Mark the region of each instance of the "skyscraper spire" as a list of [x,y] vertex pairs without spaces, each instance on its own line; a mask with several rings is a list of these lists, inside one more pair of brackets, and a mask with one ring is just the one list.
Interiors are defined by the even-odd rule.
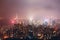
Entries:
[[16,22],[17,24],[18,22],[18,18],[19,20],[17,13],[16,14],[15,18]]

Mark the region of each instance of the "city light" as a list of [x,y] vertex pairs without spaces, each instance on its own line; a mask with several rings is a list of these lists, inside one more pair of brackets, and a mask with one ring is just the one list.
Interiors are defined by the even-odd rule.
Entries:
[[32,15],[29,19],[31,22],[33,19]]
[[44,23],[47,22],[48,24],[49,20],[50,19],[44,19]]
[[50,21],[48,20],[50,19],[44,19],[43,22],[44,25],[48,25]]
[[34,19],[34,15],[33,14],[29,14],[28,13],[27,18],[29,22],[29,24],[32,24],[34,20],[32,19]]
[[30,16],[29,19],[29,24],[31,25],[33,22],[33,16]]
[[4,36],[4,39],[9,38],[8,36]]
[[14,24],[15,22],[15,20],[11,20],[11,23]]

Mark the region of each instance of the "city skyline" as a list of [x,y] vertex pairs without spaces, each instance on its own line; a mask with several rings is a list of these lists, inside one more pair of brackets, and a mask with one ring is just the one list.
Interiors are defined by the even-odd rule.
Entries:
[[0,10],[0,19],[5,20],[6,20],[6,21],[11,19],[15,17],[16,14],[16,12],[19,17],[24,16],[24,17],[30,15],[28,14],[33,14],[34,15],[34,19],[38,19],[46,17],[44,18],[51,18],[51,16],[53,20],[53,18],[56,19],[60,19],[60,15],[59,17],[60,13],[60,4],[59,6],[60,2],[59,0],[12,0],[14,1],[10,0],[2,0],[4,1],[0,0],[0,5],[1,3],[0,7],[1,5]]

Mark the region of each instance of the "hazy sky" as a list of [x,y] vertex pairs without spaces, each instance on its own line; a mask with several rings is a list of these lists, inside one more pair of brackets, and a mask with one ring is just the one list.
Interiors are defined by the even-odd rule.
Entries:
[[9,19],[15,16],[17,12],[17,15],[21,16],[20,15],[22,16],[30,14],[35,14],[35,18],[38,17],[38,18],[42,17],[46,17],[50,18],[51,17],[56,18],[60,18],[59,14],[60,16],[60,0],[0,0],[0,17],[1,17],[5,19]]

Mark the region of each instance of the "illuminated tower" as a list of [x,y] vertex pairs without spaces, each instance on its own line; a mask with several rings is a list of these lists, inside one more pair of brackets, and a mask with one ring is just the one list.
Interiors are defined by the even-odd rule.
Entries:
[[18,19],[17,13],[15,17],[16,23],[18,23],[19,17]]

